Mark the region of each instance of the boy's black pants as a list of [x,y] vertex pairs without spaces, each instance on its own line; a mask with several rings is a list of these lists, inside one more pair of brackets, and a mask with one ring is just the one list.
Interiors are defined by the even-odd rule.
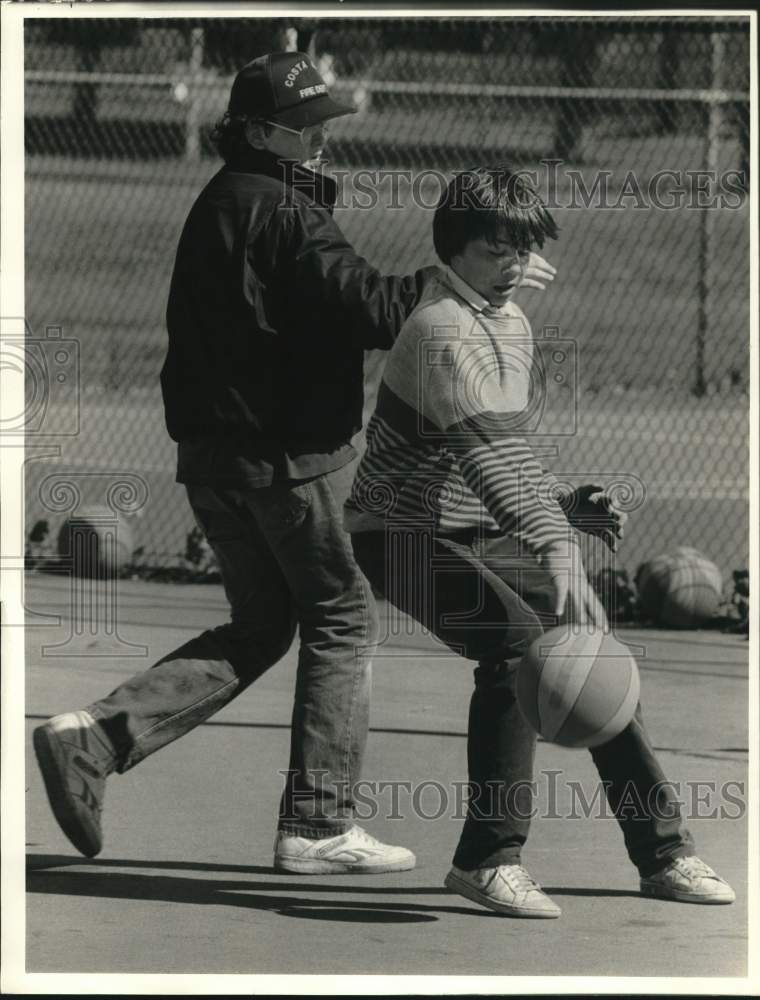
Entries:
[[[436,538],[427,531],[398,526],[382,532],[358,532],[351,537],[357,562],[377,593],[423,625],[463,657],[478,662],[469,713],[468,766],[472,797],[453,863],[463,870],[518,862],[529,828],[534,796],[532,783],[536,736],[517,706],[515,688],[517,667],[527,644],[556,622],[548,612],[550,592],[544,572],[536,561],[519,554],[513,540],[503,536],[480,538],[472,531]],[[609,803],[620,824],[628,854],[641,875],[647,876],[666,866],[671,858],[695,853],[691,836],[682,825],[679,804],[657,761],[646,732],[639,706],[631,723],[612,741],[591,751]]]

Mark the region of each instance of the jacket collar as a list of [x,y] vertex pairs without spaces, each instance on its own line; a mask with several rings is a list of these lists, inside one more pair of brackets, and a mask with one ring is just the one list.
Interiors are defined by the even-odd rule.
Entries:
[[331,211],[336,203],[338,190],[336,182],[331,177],[308,169],[296,161],[290,160],[281,160],[269,152],[250,147],[237,153],[226,165],[226,169],[236,172],[244,172],[260,174],[277,179],[287,186],[298,191],[320,206]]

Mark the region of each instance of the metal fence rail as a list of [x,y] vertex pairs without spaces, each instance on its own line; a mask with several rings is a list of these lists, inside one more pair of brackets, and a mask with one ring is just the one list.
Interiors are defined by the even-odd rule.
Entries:
[[[743,18],[387,18],[366,19],[38,19],[26,21],[27,317],[34,336],[44,343],[49,326],[76,342],[80,360],[80,433],[62,442],[60,459],[28,462],[27,516],[30,527],[45,516],[54,534],[65,512],[47,510],[38,487],[51,471],[78,476],[89,502],[102,487],[82,473],[118,469],[143,478],[149,499],[129,520],[140,560],[161,564],[182,562],[192,521],[182,490],[173,483],[173,448],[165,434],[157,379],[165,348],[163,312],[176,242],[187,210],[218,164],[209,133],[225,108],[234,69],[257,54],[277,48],[307,49],[333,90],[359,111],[334,123],[329,165],[341,182],[340,224],[360,251],[385,271],[404,271],[434,260],[429,228],[436,191],[451,171],[479,160],[506,158],[533,171],[561,226],[561,240],[544,250],[560,272],[552,292],[521,299],[537,331],[554,326],[578,346],[577,430],[571,439],[542,439],[556,469],[603,476],[628,471],[645,485],[646,501],[633,515],[631,532],[620,558],[631,566],[673,544],[694,544],[727,571],[746,564],[749,223],[747,197],[749,146],[749,28]],[[370,400],[383,360],[373,354],[367,364]]]

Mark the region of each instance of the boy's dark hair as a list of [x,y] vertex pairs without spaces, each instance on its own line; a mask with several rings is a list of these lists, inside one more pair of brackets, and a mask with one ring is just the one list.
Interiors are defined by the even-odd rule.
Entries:
[[[249,147],[245,134],[246,123],[252,118],[247,115],[234,115],[226,111],[224,115],[216,124],[211,134],[211,139],[220,155],[227,164],[243,151]],[[262,126],[267,133],[271,131],[272,126],[262,122]]]
[[492,166],[471,168],[455,176],[444,191],[435,212],[433,223],[433,239],[436,252],[444,264],[449,264],[453,256],[462,252],[468,242],[483,237],[490,243],[505,241],[522,251],[529,251],[533,246],[542,247],[546,238],[557,239],[559,230],[551,214],[541,200],[535,188],[524,173],[516,171],[507,164],[497,164]]

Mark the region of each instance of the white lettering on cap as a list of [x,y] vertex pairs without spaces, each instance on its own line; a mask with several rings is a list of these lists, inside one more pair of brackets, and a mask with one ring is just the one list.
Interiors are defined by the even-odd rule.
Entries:
[[299,90],[299,97],[302,99],[315,96],[322,93],[326,93],[327,89],[326,84],[319,84]]
[[286,76],[284,83],[285,87],[293,87],[296,80],[302,71],[309,68],[309,64],[306,60],[301,60],[294,65]]

